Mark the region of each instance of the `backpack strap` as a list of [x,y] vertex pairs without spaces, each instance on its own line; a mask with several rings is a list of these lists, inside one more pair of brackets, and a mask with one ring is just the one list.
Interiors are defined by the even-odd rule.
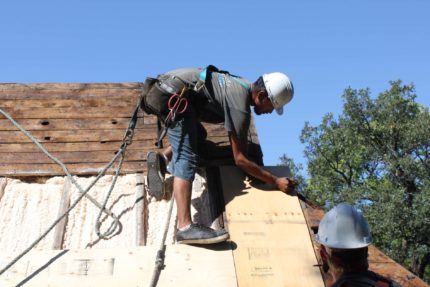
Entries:
[[210,65],[208,66],[200,72],[199,77],[199,81],[196,86],[196,87],[201,85],[201,83],[206,84],[207,76],[206,78],[208,72],[209,73],[216,72],[222,74],[226,74],[232,77],[232,79],[239,83],[239,84],[247,90],[251,89],[250,88],[250,86],[245,82],[244,82],[240,76],[237,76],[232,74],[227,71],[223,70],[219,70],[219,69],[212,65]]
[[[199,73],[199,78],[197,82],[192,82],[182,78],[178,76],[174,76],[172,77],[179,80],[188,88],[186,89],[192,90],[196,93],[200,93],[201,90],[206,87],[210,87],[209,83],[211,80],[210,74],[214,72],[231,76],[233,80],[234,80],[247,90],[249,90],[250,86],[238,76],[230,74],[228,71],[218,69],[218,68],[213,65],[209,65],[205,68]],[[162,128],[160,123],[162,122],[158,121],[157,130],[157,140],[156,144],[160,149],[162,146],[162,141],[166,134],[169,127],[164,124]],[[160,87],[165,91],[169,93],[173,94],[177,92],[172,88],[164,83],[162,79],[159,82]]]

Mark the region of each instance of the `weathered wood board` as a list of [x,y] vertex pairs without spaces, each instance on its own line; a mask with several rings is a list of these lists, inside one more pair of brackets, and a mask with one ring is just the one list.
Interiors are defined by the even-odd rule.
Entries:
[[[226,205],[225,216],[231,239],[237,247],[233,250],[238,283],[239,287],[263,286],[320,287],[324,285],[313,248],[310,236],[302,210],[298,201],[297,197],[291,197],[266,185],[253,183],[245,180],[245,175],[238,169],[234,167],[221,167],[221,175],[224,197]],[[288,170],[284,167],[269,168],[274,172],[287,174]]]
[[[131,249],[67,250],[45,251],[33,251],[26,256],[9,270],[0,277],[0,286],[5,287],[19,286],[38,287],[91,287],[96,286],[111,287],[126,286],[147,287],[151,282],[157,250],[156,245]],[[224,243],[212,249],[183,245],[170,245],[166,246],[165,266],[160,275],[157,287],[176,286],[199,287],[203,286],[210,287],[237,287],[232,252],[230,244]],[[0,257],[0,266],[4,265],[11,256],[3,254]]]
[[[64,163],[74,175],[94,175],[101,171],[112,158],[121,145],[124,135],[143,89],[143,83],[101,83],[79,84],[62,83],[64,84],[0,84],[0,108],[34,136],[47,150]],[[9,119],[0,114],[0,176],[15,177],[64,175],[63,170],[38,149]],[[132,143],[127,150],[123,174],[141,172],[146,169],[146,155],[148,151],[156,149],[155,143],[157,135],[157,121],[155,116],[145,115],[140,111]],[[228,136],[222,124],[205,124],[208,134],[208,143],[204,157],[212,164],[230,164],[232,159]],[[249,137],[250,151],[258,161],[263,159],[254,127],[252,123]],[[107,173],[114,173],[115,168],[110,168]],[[168,144],[165,138],[164,145]]]

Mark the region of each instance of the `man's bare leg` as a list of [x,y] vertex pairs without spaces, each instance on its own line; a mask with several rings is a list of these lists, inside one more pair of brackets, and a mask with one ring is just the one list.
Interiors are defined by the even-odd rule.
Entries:
[[[174,177],[173,186],[177,208],[178,228],[180,229],[189,225],[192,224],[190,207],[191,207],[192,186],[192,182],[183,179],[178,177]],[[170,161],[173,154],[171,146],[166,147],[162,153],[167,160]]]
[[173,186],[175,197],[177,208],[178,228],[180,229],[186,227],[192,223],[191,217],[191,213],[190,208],[191,208],[191,204],[192,182],[182,179],[178,177],[175,177]]
[[[227,240],[229,236],[225,230],[214,230],[200,224],[193,224],[191,216],[191,206],[192,186],[192,182],[175,176],[173,183],[173,187],[177,208],[177,219],[178,221],[177,226],[178,230],[176,234],[176,240],[178,243],[193,244],[211,244],[221,242]],[[172,148],[169,146],[162,152],[164,157],[168,161],[170,161],[172,157]]]

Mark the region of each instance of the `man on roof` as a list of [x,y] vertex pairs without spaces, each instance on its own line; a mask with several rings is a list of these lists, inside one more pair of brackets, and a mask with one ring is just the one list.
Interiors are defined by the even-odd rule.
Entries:
[[331,278],[332,282],[328,287],[401,287],[397,283],[369,270],[368,257],[368,247],[372,242],[372,238],[367,221],[362,214],[347,203],[341,203],[326,213],[320,223],[316,239],[321,244],[320,251],[321,258],[323,262],[324,270]]
[[150,194],[160,198],[164,195],[164,177],[165,167],[169,162],[169,171],[173,177],[173,189],[177,207],[177,215],[178,219],[176,239],[177,243],[198,244],[208,244],[217,243],[228,239],[228,233],[224,230],[215,230],[192,222],[190,209],[191,201],[192,184],[199,161],[199,145],[206,138],[206,132],[200,122],[223,123],[230,140],[235,164],[246,173],[264,182],[271,184],[289,195],[295,195],[294,187],[297,183],[294,179],[275,176],[249,159],[247,153],[247,137],[250,125],[252,106],[256,115],[269,114],[275,110],[279,115],[283,115],[283,106],[292,100],[294,92],[292,82],[285,74],[277,72],[262,75],[256,81],[252,83],[245,79],[219,70],[213,66],[209,66],[205,69],[187,68],[174,70],[161,75],[147,84],[143,99],[142,108],[148,113],[156,114],[167,127],[167,134],[170,145],[162,153],[156,152],[150,152],[147,157],[148,171],[148,184]]

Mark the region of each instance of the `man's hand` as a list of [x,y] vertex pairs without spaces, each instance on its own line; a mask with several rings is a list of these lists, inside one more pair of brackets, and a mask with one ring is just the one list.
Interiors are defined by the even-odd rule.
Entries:
[[297,194],[295,188],[298,183],[296,180],[290,178],[284,177],[277,177],[268,171],[251,161],[247,158],[246,149],[247,142],[246,139],[240,141],[234,134],[230,132],[229,136],[234,158],[235,160],[235,164],[240,168],[246,173],[264,182],[272,185],[276,185],[277,188],[291,196],[296,196]]
[[277,188],[283,192],[284,192],[291,196],[295,196],[297,193],[295,189],[298,183],[296,180],[290,178],[284,177],[278,177],[276,180],[276,184]]

